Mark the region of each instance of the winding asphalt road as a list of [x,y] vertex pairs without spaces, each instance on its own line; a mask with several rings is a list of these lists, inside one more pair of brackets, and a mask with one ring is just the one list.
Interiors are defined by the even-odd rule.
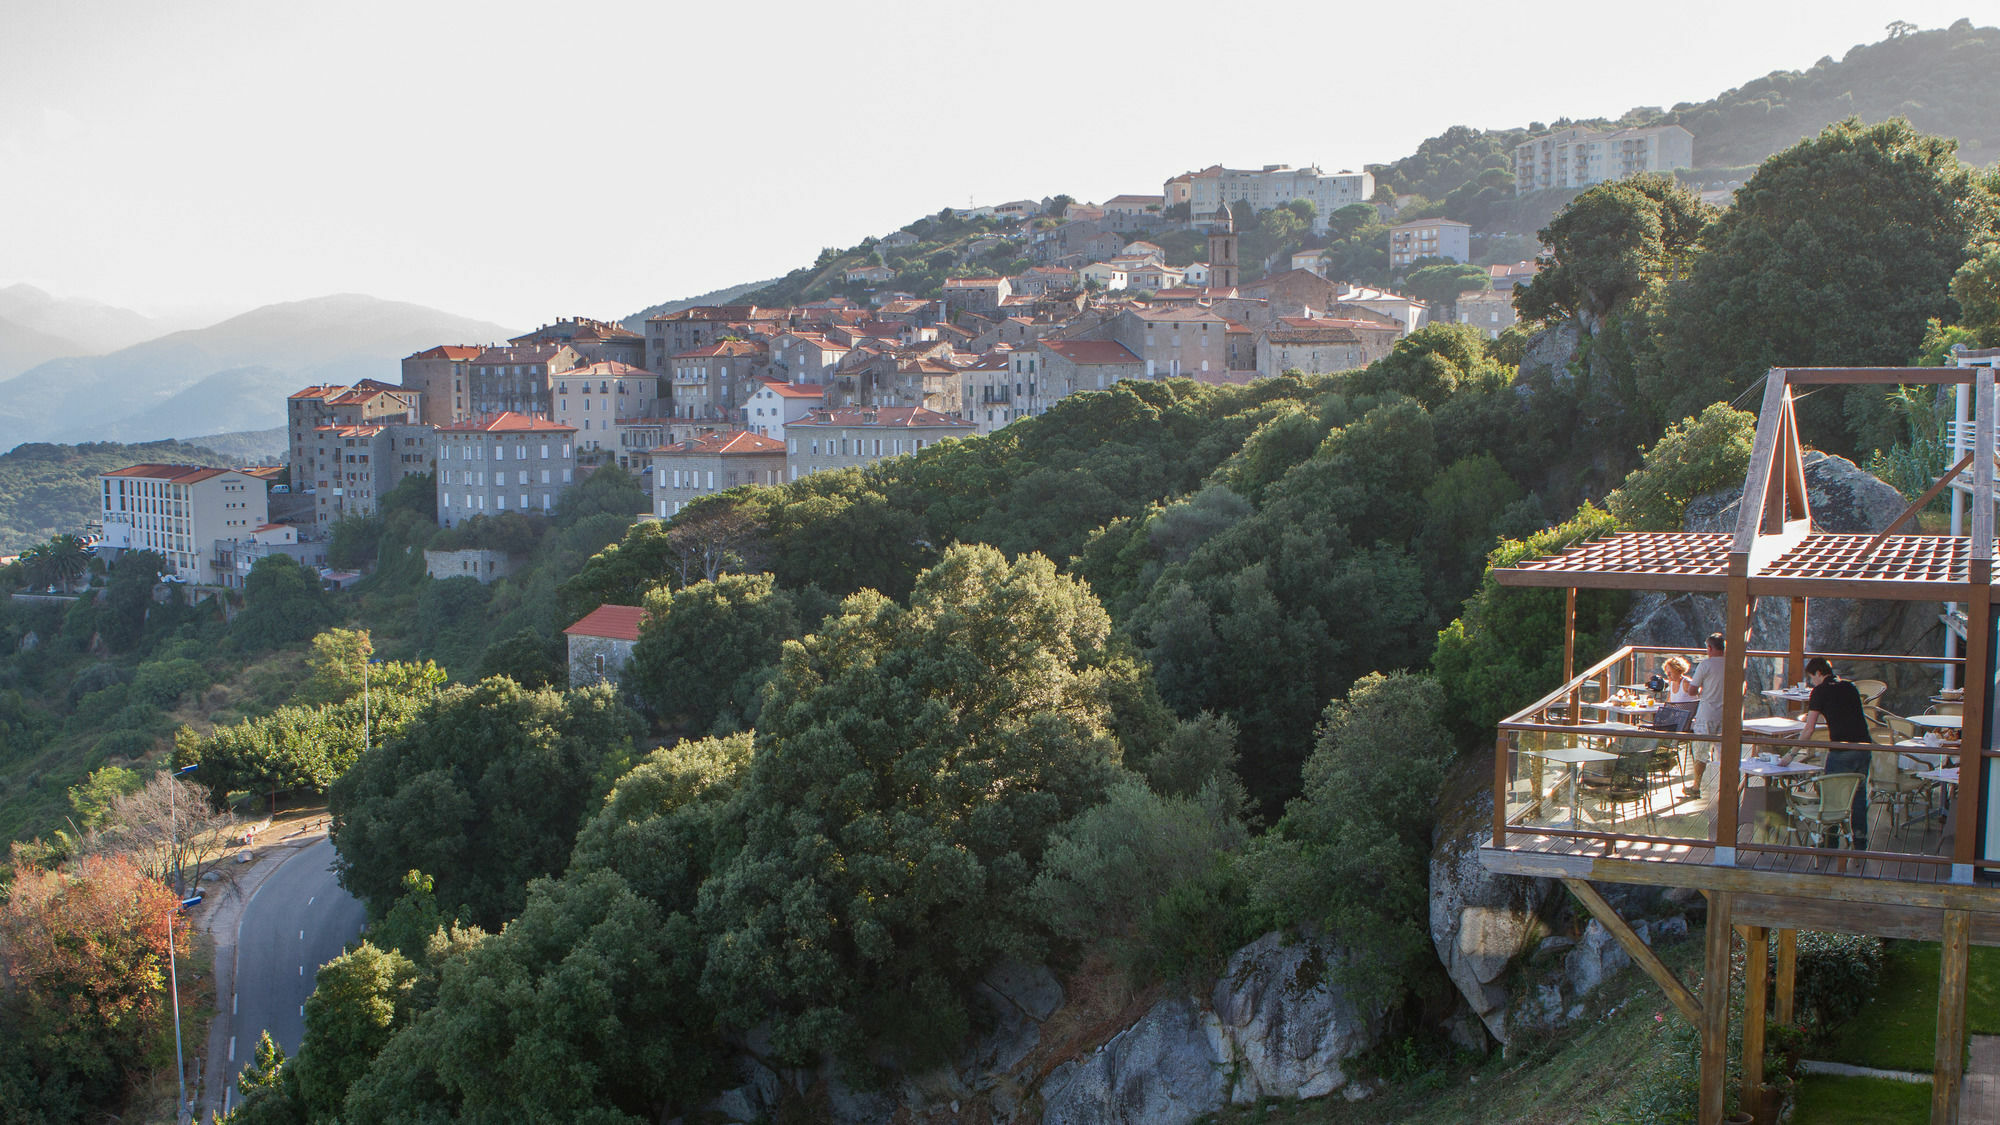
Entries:
[[312,991],[318,967],[341,954],[347,942],[359,933],[365,920],[365,906],[339,886],[331,869],[336,856],[331,842],[323,839],[293,855],[257,889],[244,911],[235,952],[230,1049],[231,1075],[252,1059],[260,1034],[267,1029],[287,1055],[295,1054],[303,1033],[303,1005]]

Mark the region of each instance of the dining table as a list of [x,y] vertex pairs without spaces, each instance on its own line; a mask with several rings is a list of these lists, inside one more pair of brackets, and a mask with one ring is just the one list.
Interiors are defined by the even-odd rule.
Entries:
[[1939,730],[1961,730],[1964,724],[1963,715],[1918,714],[1906,716],[1906,720],[1914,725]]
[[1580,827],[1580,814],[1578,790],[1582,768],[1586,763],[1615,761],[1620,755],[1606,751],[1579,746],[1556,746],[1538,750],[1526,749],[1520,751],[1521,755],[1539,758],[1567,766],[1568,774],[1570,820],[1565,824],[1551,823],[1549,827]]
[[1770,737],[1779,737],[1801,733],[1805,728],[1802,720],[1776,715],[1753,718],[1745,718],[1742,723],[1742,730],[1746,733],[1758,734]]

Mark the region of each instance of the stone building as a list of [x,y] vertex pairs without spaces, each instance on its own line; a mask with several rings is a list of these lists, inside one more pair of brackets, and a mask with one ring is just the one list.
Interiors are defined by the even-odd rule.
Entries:
[[316,434],[320,427],[378,425],[392,422],[415,423],[422,421],[424,395],[417,390],[365,378],[354,385],[316,384],[292,393],[287,400],[287,462],[293,489],[302,491],[314,487],[314,456],[318,445]]
[[749,484],[774,485],[784,482],[786,471],[785,442],[741,429],[698,436],[683,442],[666,445],[652,451],[654,513],[661,518],[669,518],[698,497]]
[[605,682],[616,687],[630,661],[648,612],[643,607],[606,604],[600,606],[565,630],[568,650],[569,686],[574,689]]
[[670,369],[672,418],[726,423],[734,421],[752,390],[750,385],[766,364],[766,348],[762,345],[739,339],[727,339],[673,356]]
[[541,327],[530,333],[510,339],[508,344],[518,346],[567,345],[576,351],[586,363],[619,363],[641,367],[645,361],[645,341],[643,336],[616,323],[600,321],[584,317],[572,317]]
[[1510,290],[1481,290],[1461,292],[1456,302],[1456,319],[1458,323],[1473,325],[1490,339],[1496,338],[1507,328],[1517,323],[1518,317],[1513,304],[1514,291]]
[[474,516],[516,512],[548,513],[559,495],[575,482],[574,428],[550,420],[508,412],[484,420],[460,422],[438,428],[437,508],[439,525],[450,528]]
[[371,515],[378,509],[380,498],[408,476],[433,471],[437,457],[437,428],[426,424],[395,422],[370,425],[332,425],[316,428],[307,481],[313,492],[313,523],[322,536],[340,519]]
[[565,343],[487,348],[467,363],[467,417],[476,418],[510,412],[547,416],[552,410],[552,390],[555,375],[585,365],[583,356]]
[[943,439],[971,436],[977,431],[974,424],[951,415],[919,407],[856,407],[813,411],[808,417],[785,426],[788,477],[795,480],[819,471],[871,464],[883,458],[916,452]]
[[557,373],[552,391],[552,420],[576,428],[578,451],[598,451],[617,447],[616,424],[619,419],[652,416],[658,412],[659,376],[641,367],[608,360]]
[[466,393],[468,365],[484,348],[477,346],[441,345],[405,357],[401,362],[403,388],[419,392],[421,416],[417,420],[430,425],[440,425],[462,420],[469,415]]
[[1401,334],[1397,325],[1355,320],[1287,317],[1278,319],[1258,333],[1255,341],[1257,373],[1267,376],[1280,375],[1295,369],[1303,373],[1328,373],[1360,369],[1387,355]]

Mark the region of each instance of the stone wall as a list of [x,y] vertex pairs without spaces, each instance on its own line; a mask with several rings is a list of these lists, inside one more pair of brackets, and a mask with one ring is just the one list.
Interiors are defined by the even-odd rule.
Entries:
[[514,565],[512,557],[503,551],[478,549],[448,551],[425,550],[424,555],[427,576],[436,579],[471,577],[485,584],[513,573]]

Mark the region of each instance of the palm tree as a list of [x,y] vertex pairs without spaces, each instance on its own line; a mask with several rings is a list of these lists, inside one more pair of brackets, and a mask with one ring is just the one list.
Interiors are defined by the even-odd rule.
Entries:
[[27,547],[19,557],[26,585],[31,590],[40,590],[53,586],[54,573],[51,561],[50,544],[44,543]]
[[47,544],[48,566],[53,579],[60,582],[66,593],[88,570],[89,556],[84,541],[77,535],[64,533],[53,537]]

